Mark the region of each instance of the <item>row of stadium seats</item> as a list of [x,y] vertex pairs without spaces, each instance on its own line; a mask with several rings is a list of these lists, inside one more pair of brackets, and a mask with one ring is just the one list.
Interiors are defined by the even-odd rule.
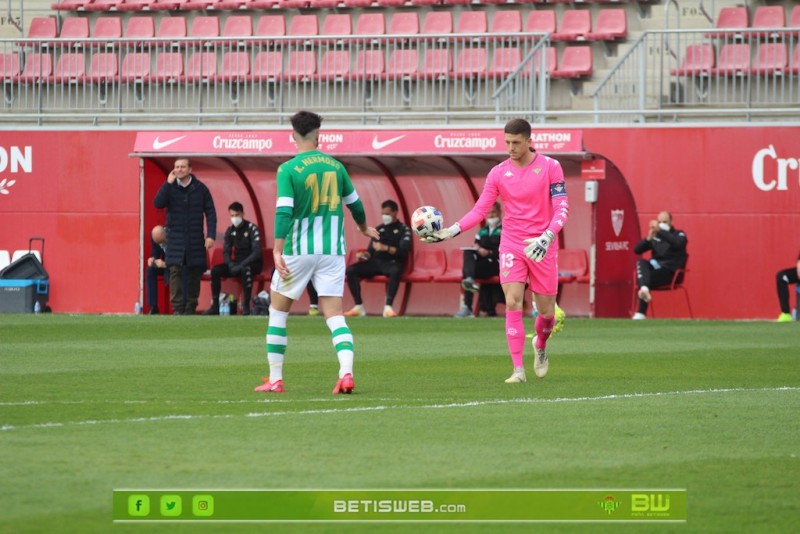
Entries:
[[[88,71],[86,54],[79,52],[61,53],[54,68],[53,56],[49,53],[28,54],[22,70],[19,53],[0,54],[0,73],[4,82],[37,83],[93,83],[117,81],[124,83],[140,82],[163,83],[173,82],[290,81],[313,81],[378,79],[389,80],[501,78],[509,76],[523,61],[519,47],[496,48],[489,62],[489,54],[485,48],[468,48],[461,51],[454,62],[451,49],[430,49],[421,54],[415,49],[394,49],[387,59],[384,50],[360,50],[353,56],[349,50],[328,50],[318,58],[317,52],[297,50],[285,54],[279,51],[246,52],[232,51],[223,53],[219,59],[215,52],[199,51],[192,53],[186,61],[182,52],[159,52],[153,56],[147,52],[128,52],[121,61],[117,52],[98,52],[89,54]],[[577,78],[591,75],[593,67],[591,48],[586,46],[566,47],[559,62],[555,48],[548,48],[545,55],[547,71],[552,78]],[[521,76],[538,75],[541,60],[538,54]]]
[[[555,11],[530,11],[523,25],[521,12],[515,11],[498,11],[489,26],[486,11],[473,11],[461,13],[456,26],[450,12],[430,12],[425,16],[422,27],[417,12],[394,13],[389,21],[388,32],[383,12],[361,14],[354,25],[349,14],[330,14],[324,17],[321,27],[317,15],[297,15],[291,18],[288,27],[282,15],[262,15],[255,24],[251,15],[239,15],[227,17],[221,30],[219,16],[199,16],[192,19],[187,32],[187,20],[182,17],[161,17],[156,31],[153,18],[139,16],[128,18],[124,36],[139,39],[147,38],[218,37],[280,37],[285,36],[304,37],[323,36],[327,37],[403,35],[492,34],[509,34],[523,32],[550,33],[553,41],[611,40],[624,39],[627,35],[627,17],[624,9],[607,9],[599,11],[593,31],[591,11],[585,10],[566,11],[557,29]],[[37,17],[32,20],[28,34],[31,39],[57,39],[64,41],[89,38],[112,39],[123,37],[121,17],[98,17],[90,35],[88,18],[81,17],[69,17],[65,19],[59,33],[55,17]]]
[[[746,6],[725,7],[721,9],[715,23],[715,29],[754,29],[765,28],[774,29],[787,27],[800,29],[800,5],[795,5],[791,11],[788,24],[783,6],[777,5],[772,6],[762,5],[755,8],[752,24],[750,23],[748,10]],[[760,32],[760,37],[769,37],[771,32]]]
[[751,45],[744,43],[728,43],[721,46],[718,57],[715,48],[712,44],[696,44],[687,46],[681,66],[671,71],[671,75],[690,76],[705,76],[709,75],[724,76],[749,74],[762,75],[798,74],[800,70],[800,44],[795,45],[790,61],[787,43],[759,43],[755,55],[751,60]]
[[244,9],[248,10],[279,9],[313,9],[387,7],[420,6],[440,6],[494,4],[540,4],[563,3],[574,4],[586,2],[625,2],[629,0],[517,0],[513,1],[503,0],[488,0],[484,1],[470,0],[62,0],[51,5],[51,9],[66,11],[106,11],[175,10],[233,10]]

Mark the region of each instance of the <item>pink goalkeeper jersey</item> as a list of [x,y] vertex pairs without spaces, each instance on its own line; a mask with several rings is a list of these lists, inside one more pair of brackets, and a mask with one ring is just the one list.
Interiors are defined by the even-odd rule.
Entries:
[[501,245],[505,248],[525,248],[524,240],[537,237],[549,228],[557,236],[566,222],[568,215],[568,201],[563,172],[559,162],[552,158],[536,153],[532,162],[524,168],[518,167],[510,158],[495,166],[489,173],[482,192],[473,209],[459,221],[462,231],[468,230],[481,222],[499,196],[502,202],[504,214],[502,221]]

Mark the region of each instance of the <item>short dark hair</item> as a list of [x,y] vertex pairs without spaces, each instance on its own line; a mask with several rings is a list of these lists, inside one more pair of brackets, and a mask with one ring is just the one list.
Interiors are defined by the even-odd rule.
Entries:
[[179,157],[175,159],[175,162],[179,161],[183,161],[182,160],[187,162],[187,166],[191,168],[192,167],[190,158],[185,157]]
[[229,205],[228,209],[233,211],[240,212],[244,212],[244,210],[243,206],[240,202],[236,201]]
[[389,208],[391,211],[396,212],[398,211],[398,205],[395,201],[391,200],[385,200],[381,205],[381,209]]
[[293,128],[293,130],[301,136],[305,137],[314,130],[318,130],[321,126],[322,119],[318,114],[307,111],[300,111],[293,115],[290,120]]
[[504,129],[504,133],[514,135],[522,135],[526,138],[531,138],[531,126],[529,122],[523,119],[517,118],[518,119],[513,119],[507,122]]

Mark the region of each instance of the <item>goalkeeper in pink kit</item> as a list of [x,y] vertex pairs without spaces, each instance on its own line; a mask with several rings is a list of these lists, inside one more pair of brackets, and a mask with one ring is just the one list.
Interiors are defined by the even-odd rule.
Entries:
[[537,377],[543,378],[548,372],[546,345],[555,325],[555,308],[558,283],[557,256],[558,246],[557,235],[566,223],[568,216],[568,200],[563,172],[559,162],[534,151],[531,145],[531,125],[523,119],[513,119],[504,126],[504,140],[509,158],[494,167],[489,173],[482,192],[474,207],[455,224],[422,239],[428,242],[436,242],[449,239],[479,224],[499,196],[505,212],[499,252],[500,262],[500,278],[506,301],[506,336],[514,370],[507,383],[526,382],[523,361],[525,334],[523,319],[524,284],[529,283],[539,313],[535,321],[535,335],[533,342],[535,353],[534,371]]

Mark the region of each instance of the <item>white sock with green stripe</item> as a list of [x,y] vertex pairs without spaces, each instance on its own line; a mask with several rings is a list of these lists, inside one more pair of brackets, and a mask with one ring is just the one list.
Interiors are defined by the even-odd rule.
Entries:
[[339,378],[342,378],[344,375],[353,373],[354,350],[353,337],[351,332],[346,323],[343,315],[327,318],[326,323],[332,334],[332,343],[337,353],[337,357],[340,363]]
[[278,311],[270,306],[269,315],[269,319],[266,337],[266,343],[267,357],[270,369],[270,384],[283,379],[282,370],[285,354],[288,342],[286,328],[288,312]]

